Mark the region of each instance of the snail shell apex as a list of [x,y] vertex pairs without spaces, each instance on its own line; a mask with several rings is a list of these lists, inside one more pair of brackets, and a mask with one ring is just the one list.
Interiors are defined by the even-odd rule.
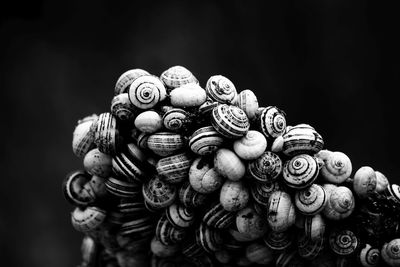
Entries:
[[341,256],[346,256],[350,255],[355,252],[355,251],[359,245],[359,241],[355,234],[350,230],[345,229],[343,230],[334,230],[330,233],[329,238],[329,244],[333,252]]
[[251,176],[260,182],[271,182],[277,178],[281,173],[283,168],[283,164],[281,158],[276,154],[269,151],[265,151],[261,156],[254,160],[248,163],[248,171]]
[[327,202],[327,194],[322,186],[316,184],[312,184],[311,186],[305,189],[296,192],[295,197],[295,204],[299,211],[306,215],[314,215],[318,213],[324,209]]
[[352,170],[352,166],[351,162],[349,158],[346,154],[337,151],[333,152],[323,151],[322,150],[315,156],[322,159],[324,163],[321,169],[321,174],[324,179],[328,182],[332,183],[339,184],[343,182],[350,177]]
[[121,74],[116,83],[114,91],[114,95],[118,95],[123,93],[127,93],[132,82],[137,78],[141,76],[147,75],[151,75],[146,71],[141,69],[131,69]]
[[220,75],[214,75],[209,78],[206,84],[206,88],[205,89],[208,97],[214,101],[221,103],[231,104],[235,102],[237,97],[237,91],[234,85],[229,79],[224,76]]
[[399,266],[400,264],[400,239],[396,238],[387,243],[386,243],[382,246],[381,253],[382,258],[385,262],[387,264],[392,267]]
[[177,108],[173,108],[164,113],[164,114],[162,118],[163,122],[165,128],[172,131],[179,131],[183,129],[189,124],[189,118],[188,113],[183,109]]
[[363,267],[374,267],[379,266],[381,256],[380,255],[380,250],[376,248],[373,248],[370,244],[366,244],[364,248],[359,252],[359,261]]
[[151,75],[145,75],[139,77],[132,82],[129,89],[129,98],[132,104],[136,107],[140,109],[149,109],[153,107],[166,98],[166,89],[162,81],[158,77]]
[[123,94],[116,95],[112,100],[111,105],[111,113],[117,118],[122,121],[129,121],[133,119],[135,115],[135,108],[131,103],[129,99],[129,97],[127,93],[123,93]]
[[275,138],[281,135],[285,132],[286,126],[286,116],[284,112],[276,107],[272,106],[270,106],[263,109],[260,115],[260,128],[264,135],[268,138]]
[[235,106],[224,104],[222,104],[215,107],[212,112],[211,117],[211,123],[217,132],[229,139],[236,139],[241,137],[245,135],[248,131],[250,127],[249,121],[245,113],[239,108]]
[[348,188],[344,186],[338,186],[328,193],[328,200],[326,205],[322,213],[329,219],[334,220],[338,220],[346,218],[351,215],[354,210],[355,206],[355,200],[352,191]]
[[300,189],[305,188],[311,185],[315,181],[318,176],[319,172],[319,166],[318,162],[316,158],[307,154],[300,154],[285,162],[283,169],[283,175],[284,181],[288,186],[296,189]]
[[94,135],[98,118],[97,114],[95,114],[86,117],[81,120],[79,120],[73,132],[72,145],[73,153],[78,157],[82,157],[90,150],[94,148]]

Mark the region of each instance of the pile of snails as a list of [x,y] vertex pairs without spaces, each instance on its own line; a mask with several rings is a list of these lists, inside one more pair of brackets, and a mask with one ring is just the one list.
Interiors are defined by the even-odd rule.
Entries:
[[81,246],[82,260],[79,266],[262,266],[400,266],[400,187],[389,182],[385,175],[369,166],[363,166],[354,171],[350,158],[342,152],[325,149],[322,135],[308,124],[287,125],[285,112],[274,106],[260,107],[255,94],[250,90],[239,91],[227,77],[220,75],[211,76],[203,87],[189,70],[181,66],[173,66],[157,76],[141,69],[132,69],[125,72],[117,79],[109,111],[90,115],[79,120],[73,132],[72,148],[75,155],[83,160],[83,167],[68,174],[62,184],[64,196],[73,206],[71,217],[72,226],[84,235]]

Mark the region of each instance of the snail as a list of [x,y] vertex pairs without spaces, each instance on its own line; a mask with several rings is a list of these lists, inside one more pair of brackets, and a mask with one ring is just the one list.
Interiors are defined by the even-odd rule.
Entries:
[[263,134],[257,131],[253,130],[249,130],[246,135],[234,141],[233,145],[233,149],[240,158],[244,160],[254,160],[261,156],[265,152],[267,145],[267,141]]
[[386,243],[382,246],[381,253],[382,258],[386,264],[392,267],[399,266],[400,266],[400,238],[396,238]]
[[205,89],[208,97],[212,100],[221,103],[231,104],[235,102],[237,97],[237,91],[234,85],[229,79],[224,76],[220,75],[214,75],[209,78],[206,84],[206,88]]
[[302,190],[296,192],[295,197],[295,204],[298,209],[302,213],[306,215],[314,215],[320,212],[324,209],[327,202],[327,196],[325,191],[322,186],[316,184],[312,184],[311,186]]
[[123,94],[116,95],[112,100],[111,105],[111,113],[117,118],[122,121],[130,121],[134,119],[136,112],[135,113],[135,108],[130,101],[127,93],[123,93]]
[[261,242],[253,242],[246,247],[246,256],[249,261],[253,263],[264,265],[267,265],[271,263],[274,259],[274,255],[272,250],[271,250]]
[[218,229],[225,229],[229,227],[235,220],[235,213],[230,211],[226,211],[221,204],[221,203],[217,202],[212,204],[210,209],[207,210],[202,220],[205,224],[211,227]]
[[307,238],[308,238],[315,241],[315,240],[323,238],[324,236],[326,226],[325,222],[323,218],[320,214],[317,214],[313,216],[305,216],[304,225],[304,232]]
[[249,193],[247,188],[244,183],[240,181],[236,181],[226,180],[224,184],[222,185],[220,193],[220,202],[226,211],[237,211],[243,208],[247,205],[249,198]]
[[95,196],[92,190],[89,185],[89,183],[91,176],[85,172],[81,170],[77,170],[70,173],[66,176],[62,184],[62,188],[64,196],[67,201],[73,205],[81,206],[85,206],[95,201]]
[[354,175],[353,182],[353,188],[358,197],[362,198],[366,198],[374,192],[375,192],[376,187],[377,183],[377,179],[375,171],[370,167],[368,166],[362,166],[364,167],[360,167]]
[[73,132],[72,144],[72,148],[73,152],[76,156],[81,158],[85,156],[87,152],[94,148],[94,135],[98,118],[97,114],[93,114],[82,119],[78,121]]
[[204,223],[201,223],[197,229],[196,230],[196,240],[197,244],[201,246],[206,252],[211,253],[216,251],[219,250],[222,244],[223,240],[221,235],[219,231],[208,226]]
[[128,92],[131,103],[136,107],[140,109],[148,109],[152,108],[160,102],[166,98],[166,89],[162,81],[158,77],[151,75],[146,75],[136,78],[131,84]]
[[185,228],[189,227],[194,223],[195,215],[193,211],[181,205],[175,203],[166,208],[166,212],[165,213],[170,223],[175,227],[181,228]]
[[93,175],[97,175],[104,178],[108,178],[110,175],[112,171],[112,157],[107,154],[101,152],[98,148],[93,148],[95,149],[90,150],[85,156],[83,160],[83,165],[86,171],[91,174]]
[[273,142],[271,146],[271,152],[278,153],[282,151],[283,149],[284,139],[282,135],[281,135],[277,137],[276,137]]
[[134,124],[137,129],[143,133],[154,133],[162,129],[163,127],[163,120],[159,113],[153,110],[147,110],[138,114],[134,121]]
[[253,91],[249,90],[242,90],[238,95],[237,100],[235,104],[244,111],[249,119],[252,120],[256,117],[256,113],[259,107],[257,98]]
[[357,248],[359,245],[359,241],[357,237],[354,233],[353,231],[347,229],[341,230],[337,229],[333,229],[329,235],[329,243],[330,247],[335,254],[342,256],[348,256],[355,252]]
[[359,261],[363,267],[374,267],[379,266],[380,262],[380,257],[381,259],[380,253],[381,253],[379,249],[375,248],[373,248],[370,244],[366,244],[361,250],[359,253],[358,258]]
[[188,153],[184,152],[184,153],[177,154],[172,156],[165,157],[159,160],[156,165],[156,169],[158,173],[166,182],[175,184],[181,182],[188,177],[189,173],[189,169],[192,163],[192,158]]
[[129,89],[129,87],[134,80],[141,76],[147,75],[151,75],[146,71],[141,69],[136,68],[138,69],[132,69],[127,71],[120,75],[115,85],[114,94],[114,95],[118,95],[123,93],[127,93]]
[[388,178],[382,173],[378,171],[375,171],[376,179],[377,177],[377,182],[375,190],[378,193],[383,193],[389,184]]
[[179,251],[179,247],[177,244],[169,245],[165,245],[159,240],[154,236],[150,244],[150,249],[153,254],[158,257],[163,258],[174,256]]
[[250,125],[249,121],[244,111],[237,107],[232,105],[222,104],[217,106],[212,110],[211,119],[211,123],[217,132],[229,139],[237,139],[243,136],[248,132]]
[[212,163],[201,157],[194,160],[189,170],[189,181],[194,190],[200,193],[207,194],[215,191],[221,187],[223,182],[223,177],[218,173],[216,169],[212,167],[210,163]]
[[306,188],[312,184],[318,176],[319,172],[319,164],[316,158],[307,154],[300,154],[285,162],[282,173],[283,173],[284,182],[291,188],[300,189]]
[[103,153],[111,155],[115,154],[117,150],[118,146],[121,142],[118,130],[117,129],[117,122],[115,117],[110,113],[106,112],[99,115],[94,136],[94,142],[99,150]]
[[237,181],[244,177],[246,170],[245,164],[242,161],[234,152],[226,148],[220,148],[215,152],[214,159],[214,167],[217,172],[222,176],[227,178],[233,181]]
[[257,182],[253,183],[250,189],[251,194],[254,200],[258,203],[264,206],[268,206],[268,200],[271,194],[275,191],[279,190],[280,188],[279,183],[275,181],[273,182],[269,182],[263,183]]
[[173,108],[164,113],[164,114],[162,118],[164,127],[169,130],[178,132],[186,127],[189,123],[190,122],[189,115],[184,109],[177,108]]
[[268,247],[274,251],[282,251],[289,247],[293,242],[293,233],[289,230],[285,231],[279,232],[274,231],[270,231],[265,235],[263,239],[265,243]]
[[205,252],[204,251],[201,245],[198,244],[195,237],[189,236],[183,241],[181,247],[181,254],[188,258],[194,258],[199,256],[203,254]]
[[173,66],[164,71],[160,76],[161,81],[163,81],[166,86],[168,90],[173,90],[173,89],[189,83],[193,83],[198,84],[198,81],[196,77],[186,68],[182,66],[176,65],[178,66]]
[[142,186],[142,192],[145,200],[145,204],[148,204],[151,208],[159,209],[167,207],[173,203],[176,197],[177,191],[175,185],[167,183],[161,180],[159,176],[155,176]]
[[163,214],[159,219],[157,223],[156,228],[155,234],[157,239],[160,240],[161,243],[165,245],[171,245],[176,244],[182,241],[186,236],[186,231],[188,231],[184,228],[178,228],[174,226],[170,222],[165,214]]
[[316,239],[312,239],[305,233],[301,233],[299,238],[298,239],[298,252],[301,257],[308,260],[312,260],[316,258],[322,251],[324,248],[324,240],[323,236],[320,237]]
[[186,207],[191,208],[195,208],[201,206],[206,203],[207,199],[207,195],[205,194],[200,193],[194,190],[192,186],[190,185],[189,181],[183,183],[179,190],[179,199],[182,204]]
[[399,205],[400,203],[400,186],[396,184],[389,184],[383,193],[387,199],[396,204],[397,205]]
[[[355,206],[355,200],[352,191],[348,188],[344,186],[338,186],[338,187],[326,190],[328,196],[328,200],[326,205],[323,211],[324,216],[331,220],[340,220],[346,218],[351,215],[354,210]],[[325,190],[327,188],[324,186]]]
[[338,184],[343,183],[346,179],[350,177],[352,170],[352,165],[350,160],[348,156],[341,152],[333,152],[325,150],[321,150],[315,157],[322,159],[324,163],[321,168],[320,172],[325,181],[331,183]]
[[283,168],[283,164],[281,158],[276,154],[269,151],[265,151],[261,156],[254,160],[248,163],[248,173],[259,182],[271,182],[275,180],[281,173]]
[[299,154],[310,154],[312,155],[317,153],[323,149],[324,143],[321,135],[311,126],[307,124],[300,124],[290,127],[283,135],[284,141],[282,151],[286,156],[292,157]]
[[283,191],[276,191],[271,194],[268,203],[268,213],[267,218],[270,228],[274,231],[280,232],[285,231],[295,223],[296,216],[295,212],[295,208],[292,202],[289,194]]
[[92,206],[94,207],[87,207],[83,209],[76,207],[71,214],[71,221],[73,226],[77,231],[84,232],[90,232],[94,230],[100,226],[104,221],[106,216],[106,211],[100,208],[96,207]]
[[262,237],[268,230],[268,223],[258,214],[254,211],[254,209],[249,206],[237,212],[236,217],[236,226],[239,232],[245,234],[251,238],[253,240],[255,240]]
[[206,100],[206,94],[205,90],[195,83],[188,83],[190,84],[181,85],[183,86],[173,89],[170,93],[170,98],[171,104],[175,107],[185,108],[188,107],[197,107],[203,104]]
[[141,195],[141,187],[139,184],[125,181],[112,177],[110,177],[106,180],[105,185],[106,189],[110,194],[121,197],[136,197]]
[[93,175],[90,180],[89,183],[90,190],[95,197],[96,200],[98,200],[104,199],[108,196],[105,184],[105,178],[95,175]]
[[224,138],[211,126],[206,126],[200,128],[193,132],[189,140],[189,146],[192,151],[197,154],[202,156],[209,155],[216,151],[219,147],[220,148],[224,141]]
[[285,132],[286,126],[286,116],[284,112],[278,108],[274,106],[270,106],[265,108],[264,108],[261,113],[259,118],[260,128],[261,131],[268,139],[275,138],[281,135]]
[[137,145],[140,149],[147,150],[148,150],[148,146],[147,143],[148,139],[151,134],[148,134],[143,132],[139,134],[135,140]]
[[158,132],[149,136],[147,140],[147,144],[148,148],[154,152],[156,154],[164,157],[169,156],[177,152],[185,146],[186,142],[186,141],[182,135],[174,133],[168,132]]

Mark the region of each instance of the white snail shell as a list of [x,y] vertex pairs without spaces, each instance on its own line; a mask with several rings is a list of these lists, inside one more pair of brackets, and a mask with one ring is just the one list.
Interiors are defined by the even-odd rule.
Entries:
[[355,252],[355,251],[359,245],[359,241],[356,235],[350,230],[345,229],[343,230],[338,230],[336,229],[331,232],[329,236],[329,244],[333,252],[341,256],[347,256]]
[[214,158],[214,167],[217,172],[221,175],[233,181],[237,181],[244,177],[246,169],[245,165],[239,157],[232,151],[226,148],[221,148],[216,151]]
[[380,193],[384,192],[387,187],[388,187],[389,183],[388,178],[382,173],[378,171],[375,171],[376,176],[377,180],[376,188],[376,192]]
[[237,97],[237,91],[233,83],[227,78],[221,75],[214,75],[209,78],[206,84],[206,88],[205,89],[208,97],[214,101],[221,103],[225,103],[230,104],[235,102]]
[[315,156],[323,160],[324,164],[321,168],[321,175],[326,181],[330,183],[339,184],[343,182],[350,177],[352,170],[352,164],[348,156],[341,152],[335,151],[337,152],[331,152],[326,150],[322,150]]
[[160,156],[168,156],[173,154],[181,149],[185,146],[186,141],[183,136],[179,134],[168,132],[158,132],[149,136],[147,140],[147,144],[148,148],[154,152],[156,154]]
[[72,213],[71,216],[71,221],[73,226],[77,231],[84,232],[89,232],[95,229],[100,226],[103,222],[106,216],[106,212],[103,210],[97,207],[87,207],[83,209],[76,207]]
[[247,205],[249,198],[249,193],[247,188],[244,183],[240,181],[236,181],[226,180],[224,184],[222,186],[220,193],[220,202],[226,211],[235,211],[239,210],[243,208]]
[[315,240],[323,238],[325,233],[326,224],[323,218],[320,214],[317,214],[313,216],[305,216],[304,227],[305,235],[312,240]]
[[236,139],[241,137],[245,135],[248,131],[250,127],[249,121],[244,111],[239,108],[235,106],[224,104],[222,104],[215,107],[212,112],[211,117],[211,123],[214,128],[222,135],[229,139]]
[[170,96],[171,104],[175,107],[196,107],[202,105],[206,100],[206,94],[205,90],[195,83],[188,83],[190,84],[181,85],[183,86],[174,89],[170,92]]
[[236,154],[241,158],[245,160],[252,160],[256,159],[261,156],[266,149],[267,145],[267,141],[263,134],[257,131],[253,130],[249,130],[246,134],[246,135],[239,139],[234,141],[233,146],[233,148]]
[[255,118],[256,117],[256,113],[259,107],[258,101],[256,95],[250,90],[244,90],[239,93],[236,103],[236,105],[244,111],[249,119],[251,120]]
[[272,250],[270,249],[265,245],[260,242],[254,242],[247,246],[246,251],[246,256],[247,258],[250,262],[262,265],[267,265],[271,263],[274,259],[274,255]]
[[160,76],[160,78],[164,83],[169,90],[172,90],[185,84],[192,83],[198,83],[198,81],[196,77],[186,68],[182,66],[176,65],[178,66],[173,66],[164,71]]
[[151,75],[144,75],[146,76],[141,76],[134,80],[130,86],[129,91],[129,98],[132,104],[136,107],[140,109],[149,109],[153,107],[166,98],[166,89],[162,81],[158,77]]
[[295,126],[289,127],[283,135],[284,141],[283,148],[282,152],[288,156],[293,156],[299,154],[314,154],[319,152],[323,148],[324,142],[321,135],[311,126],[307,124],[300,124]]
[[110,175],[112,171],[112,157],[107,154],[103,153],[97,148],[90,150],[85,156],[83,160],[83,165],[86,171],[91,174],[93,175],[97,175],[104,178],[108,178]]
[[322,186],[316,184],[312,184],[311,186],[305,189],[296,192],[295,197],[295,204],[299,211],[306,215],[314,215],[318,213],[324,209],[327,202],[327,195],[325,191]]
[[192,162],[192,158],[186,153],[181,153],[176,155],[165,157],[161,159],[157,162],[156,169],[159,175],[164,178],[164,180],[170,183],[179,183],[188,178],[189,172],[190,167]]
[[90,150],[94,147],[94,136],[96,128],[96,124],[99,117],[95,114],[93,114],[82,119],[78,121],[73,133],[72,144],[73,153],[78,157],[82,157]]
[[295,223],[296,216],[295,212],[295,208],[292,202],[289,194],[283,191],[276,191],[271,194],[269,199],[268,206],[268,215],[267,219],[270,227],[273,231],[282,232],[280,231],[285,231]]
[[135,119],[134,123],[136,128],[142,132],[145,133],[154,133],[160,130],[163,126],[163,122],[162,118],[158,112],[152,110],[148,110],[139,114]]
[[137,78],[141,76],[147,75],[151,75],[146,71],[141,69],[131,69],[121,74],[116,83],[114,91],[114,95],[118,95],[123,93],[127,93],[132,82]]
[[400,238],[399,238],[389,241],[391,242],[386,243],[382,246],[381,253],[382,258],[385,262],[387,264],[392,267],[399,266],[400,266]]
[[370,244],[366,244],[364,248],[363,247],[359,254],[359,261],[363,267],[374,267],[379,266],[379,262],[381,257],[380,254],[380,250],[376,248],[373,248]]
[[328,193],[328,200],[326,205],[322,213],[329,219],[334,220],[338,220],[346,218],[351,215],[355,207],[355,202],[354,197],[352,191],[348,188],[344,186],[338,186]]
[[164,113],[164,114],[162,118],[164,127],[169,130],[174,131],[179,131],[189,124],[189,117],[187,113],[184,109],[177,108],[173,108]]
[[276,179],[281,173],[283,168],[283,164],[281,158],[276,154],[269,151],[265,151],[261,156],[254,160],[248,163],[248,171],[251,176],[257,180],[261,182],[270,182]]
[[315,180],[318,176],[319,172],[319,165],[317,160],[315,157],[305,154],[300,154],[285,162],[283,169],[283,175],[284,181],[288,186],[296,189],[300,189],[305,188],[311,185]]
[[224,138],[211,126],[206,126],[198,129],[192,134],[189,140],[189,146],[192,151],[197,154],[203,156],[211,154],[217,150],[224,142]]
[[124,93],[122,94],[117,95],[112,99],[111,106],[111,113],[117,118],[122,121],[129,121],[133,119],[135,115],[135,108],[130,101],[128,93]]
[[236,226],[239,232],[247,235],[253,240],[255,240],[262,237],[268,230],[268,225],[266,221],[258,214],[256,213],[254,209],[250,207],[247,207],[237,212],[236,217]]
[[259,121],[260,123],[260,128],[264,135],[268,138],[275,138],[281,135],[285,132],[286,126],[286,116],[284,112],[278,108],[273,106],[270,106],[263,109],[260,115]]
[[372,194],[375,191],[377,183],[376,173],[375,172],[371,167],[367,166],[362,166],[364,167],[359,168],[355,174],[354,175],[353,184],[353,188],[356,194],[361,198],[365,198]]
[[195,159],[190,167],[189,174],[189,181],[194,190],[200,193],[204,193],[205,194],[213,192],[218,189],[222,186],[223,179],[221,175],[212,167],[211,162],[207,162],[204,158],[200,157]]

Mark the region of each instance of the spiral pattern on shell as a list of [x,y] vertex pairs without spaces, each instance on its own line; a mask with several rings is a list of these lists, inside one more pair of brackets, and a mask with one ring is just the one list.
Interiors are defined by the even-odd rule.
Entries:
[[81,206],[85,206],[91,203],[95,200],[95,196],[93,194],[92,190],[87,186],[91,178],[91,176],[85,172],[80,170],[78,170],[70,173],[65,177],[62,186],[63,193],[66,200],[73,205]]
[[396,184],[388,184],[388,185],[385,190],[383,194],[391,201],[397,204],[400,204],[400,186]]
[[400,265],[400,238],[396,238],[387,243],[386,243],[382,246],[381,253],[382,258],[388,265],[393,267],[398,266]]
[[141,76],[134,80],[130,86],[129,91],[129,98],[132,104],[136,107],[140,109],[149,109],[153,107],[166,98],[166,89],[163,84],[158,77],[150,75],[144,75],[146,76]]
[[199,227],[197,228],[196,233],[196,240],[197,244],[201,246],[203,249],[209,253],[212,253],[220,249],[220,248],[222,244],[223,240],[219,231],[210,227],[208,227],[205,223],[201,223]]
[[178,228],[173,226],[170,222],[165,214],[163,214],[157,223],[155,234],[158,240],[165,245],[171,245],[176,244],[184,239],[186,235],[186,229],[184,228]]
[[214,108],[212,112],[211,121],[212,126],[214,127],[217,132],[229,139],[235,139],[239,138],[243,136],[248,132],[250,125],[249,121],[245,113],[240,108],[230,105],[225,104],[221,104]]
[[189,120],[187,112],[183,109],[177,108],[172,108],[165,113],[162,118],[163,122],[165,128],[172,131],[179,131],[185,127],[188,124]]
[[281,135],[285,132],[286,126],[286,116],[284,112],[276,107],[272,106],[270,106],[263,109],[260,115],[260,129],[264,135],[268,138],[275,138]]
[[325,190],[321,186],[316,184],[312,184],[311,186],[305,189],[296,192],[295,197],[295,204],[299,211],[306,215],[314,215],[318,213],[323,210],[327,202],[327,196]]
[[284,181],[288,186],[296,189],[300,189],[305,188],[309,186],[314,182],[317,177],[319,173],[319,166],[316,158],[306,154],[302,154],[294,157],[290,160],[285,162],[283,169],[283,175]]
[[268,200],[271,194],[276,191],[280,190],[280,187],[278,182],[268,182],[264,183],[256,182],[252,184],[251,188],[251,192],[253,199],[254,200],[261,205],[266,206],[268,205]]
[[366,244],[364,248],[360,251],[359,256],[359,261],[362,265],[364,267],[374,267],[379,266],[380,258],[380,250],[376,248],[373,248],[370,244]]
[[162,80],[169,90],[179,87],[185,84],[192,83],[198,83],[198,81],[196,77],[186,68],[182,66],[173,66],[164,71],[160,76],[161,82]]
[[192,162],[192,159],[186,152],[175,155],[167,157],[161,159],[157,162],[156,169],[158,173],[166,182],[175,184],[182,182],[186,178],[187,178],[189,174],[189,170]]
[[230,104],[234,102],[236,100],[237,96],[237,91],[233,83],[227,78],[221,75],[214,75],[209,78],[206,84],[206,88],[205,89],[208,97],[214,101],[221,103],[225,103]]
[[284,154],[291,157],[300,154],[314,154],[319,152],[324,146],[324,142],[321,135],[311,126],[307,124],[298,124],[300,125],[293,126],[286,130],[286,131],[283,135],[284,141],[282,151]]
[[175,186],[167,183],[161,180],[159,176],[156,176],[149,180],[146,184],[143,184],[142,191],[144,198],[148,205],[156,209],[160,209],[168,206],[172,204],[176,198],[177,190]]
[[235,218],[235,212],[226,211],[221,204],[221,203],[217,202],[217,203],[212,204],[211,209],[207,210],[202,220],[206,224],[211,227],[219,229],[223,229],[227,228],[234,222]]
[[339,184],[343,182],[350,177],[352,170],[352,165],[350,160],[348,156],[341,152],[332,152],[324,151],[322,154],[322,149],[316,156],[322,159],[324,163],[321,169],[321,174],[327,182],[330,182],[335,184]]
[[223,144],[224,140],[222,136],[211,126],[206,126],[198,129],[192,134],[189,140],[189,146],[192,151],[197,154],[203,156],[211,154],[217,150]]
[[333,252],[341,256],[347,256],[351,254],[355,251],[359,244],[359,241],[354,233],[350,230],[345,229],[343,230],[334,230],[330,233],[329,238],[329,244]]
[[172,225],[179,228],[185,228],[189,227],[194,223],[195,215],[193,211],[181,205],[175,203],[166,208],[166,213],[165,213],[167,218]]
[[125,93],[117,95],[112,99],[111,106],[111,113],[117,118],[122,121],[128,121],[133,119],[135,115],[135,108],[132,104],[129,99],[128,93]]
[[182,204],[186,207],[191,208],[195,208],[201,206],[206,203],[207,199],[207,195],[205,194],[200,193],[194,190],[192,186],[190,185],[189,181],[185,181],[182,185],[179,190],[179,199]]
[[277,178],[281,173],[283,168],[283,164],[281,158],[276,154],[269,151],[265,151],[261,156],[254,160],[248,163],[248,171],[251,176],[258,181],[263,182],[271,182]]
[[123,93],[127,93],[129,89],[129,87],[134,80],[141,76],[147,75],[151,75],[146,71],[141,69],[132,69],[122,73],[115,84],[114,95],[118,95]]

